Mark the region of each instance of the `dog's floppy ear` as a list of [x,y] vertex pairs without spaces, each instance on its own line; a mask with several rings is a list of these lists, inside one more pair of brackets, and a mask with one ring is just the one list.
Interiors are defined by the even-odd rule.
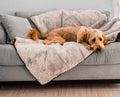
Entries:
[[107,40],[106,36],[102,33],[102,36],[104,39],[103,43],[106,45],[110,44]]
[[87,28],[83,27],[81,27],[77,34],[77,43],[87,42],[85,43],[87,43],[90,35],[89,34]]

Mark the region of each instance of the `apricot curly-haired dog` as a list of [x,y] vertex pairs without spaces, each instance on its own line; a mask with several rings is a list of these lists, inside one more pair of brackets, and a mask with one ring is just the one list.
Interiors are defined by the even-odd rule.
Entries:
[[105,45],[109,44],[106,37],[100,30],[96,29],[88,28],[84,26],[78,26],[76,27],[63,27],[52,30],[51,32],[45,35],[43,35],[37,32],[37,31],[33,29],[32,28],[28,34],[28,38],[32,39],[36,41],[39,39],[44,39],[43,43],[46,44],[50,45],[50,44],[54,43],[58,43],[63,44],[66,42],[72,41],[76,41],[75,42],[83,44],[86,48],[90,50],[91,49],[92,49],[96,52],[102,52],[104,49],[104,43]]

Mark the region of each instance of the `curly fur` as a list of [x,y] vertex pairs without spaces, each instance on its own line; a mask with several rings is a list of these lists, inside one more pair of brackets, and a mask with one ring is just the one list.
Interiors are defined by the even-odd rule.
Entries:
[[51,45],[49,44],[56,43],[64,44],[65,42],[74,41],[78,43],[79,43],[83,44],[86,48],[90,50],[91,49],[92,49],[96,52],[98,51],[102,52],[104,49],[104,44],[110,44],[107,41],[107,39],[105,35],[99,30],[85,27],[86,26],[79,26],[75,27],[63,27],[52,30],[51,32],[46,35],[43,35],[36,31],[37,30],[31,29],[30,32],[28,34],[28,38],[32,39],[36,41],[39,39],[44,39],[43,43],[46,44]]

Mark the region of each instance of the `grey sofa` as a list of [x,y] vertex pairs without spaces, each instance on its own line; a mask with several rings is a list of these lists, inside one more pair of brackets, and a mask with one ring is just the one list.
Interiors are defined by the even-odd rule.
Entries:
[[[120,43],[111,43],[110,45],[106,46],[105,51],[101,53],[95,53],[90,56],[85,60],[81,63],[79,64],[74,68],[67,72],[66,72],[63,74],[54,79],[55,80],[96,80],[113,79],[120,79],[120,53]],[[7,81],[34,81],[36,80],[30,73],[26,68],[24,64],[21,60],[17,54],[15,49],[14,49],[13,45],[5,44],[1,44],[0,47],[0,64],[1,62],[0,69],[0,82]]]
[[[105,47],[105,51],[101,53],[94,53],[81,63],[79,64],[74,68],[69,71],[62,74],[53,80],[53,81],[74,80],[105,80],[116,79],[120,79],[120,43],[118,42],[114,42],[116,43],[110,43],[112,44],[108,45]],[[13,45],[6,42],[8,37],[7,36],[3,28],[5,27],[1,28],[0,28],[2,32],[0,32],[2,36],[1,38],[0,36],[0,43],[1,41],[0,48],[0,82],[4,82],[19,81],[36,81],[36,80],[30,73],[26,68],[24,64],[16,52],[16,51]],[[27,17],[31,16],[31,13],[25,13],[17,12],[16,15],[19,16],[26,18]]]

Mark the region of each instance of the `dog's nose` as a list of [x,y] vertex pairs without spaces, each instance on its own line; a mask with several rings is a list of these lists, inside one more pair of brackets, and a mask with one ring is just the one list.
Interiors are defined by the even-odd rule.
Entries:
[[101,51],[101,48],[99,47],[98,46],[97,51]]

